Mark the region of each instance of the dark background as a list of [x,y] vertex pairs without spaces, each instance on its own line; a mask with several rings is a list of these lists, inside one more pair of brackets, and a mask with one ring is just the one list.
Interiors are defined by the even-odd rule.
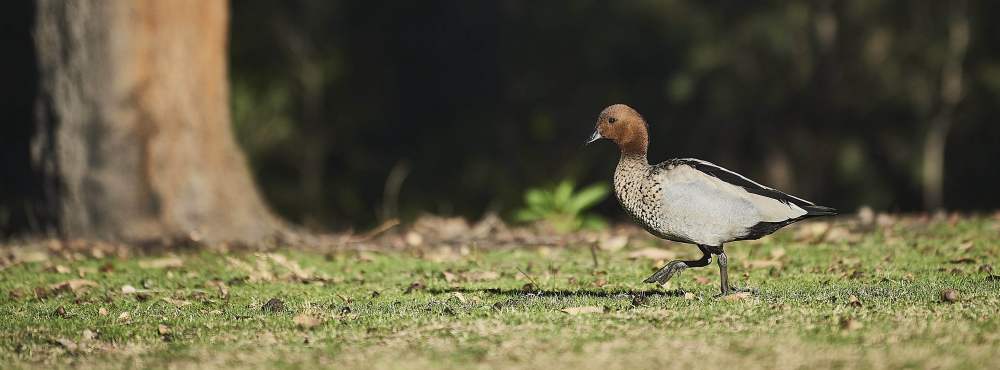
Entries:
[[[850,212],[865,204],[878,210],[912,212],[933,207],[922,198],[922,163],[932,120],[943,116],[952,122],[946,136],[943,208],[979,212],[1000,207],[995,159],[1000,152],[1000,127],[994,122],[1000,107],[1000,31],[994,19],[1000,6],[991,1],[568,1],[289,1],[239,0],[231,4],[230,72],[234,127],[260,187],[272,207],[285,218],[318,229],[368,227],[387,217],[411,218],[422,212],[478,217],[489,210],[506,215],[521,205],[524,190],[570,178],[581,184],[609,182],[618,155],[610,143],[583,148],[598,112],[610,103],[627,103],[641,112],[651,125],[651,162],[674,157],[696,157],[716,163],[783,190]],[[15,2],[4,17],[5,70],[13,72],[2,90],[7,125],[0,143],[7,169],[26,165],[34,62],[30,36],[30,6]],[[942,96],[942,83],[949,58],[958,60],[961,96],[951,105]],[[968,23],[968,47],[957,57],[948,55],[955,42],[952,24]],[[34,185],[6,177],[0,195],[25,194]],[[610,198],[597,208],[608,217],[621,217]]]

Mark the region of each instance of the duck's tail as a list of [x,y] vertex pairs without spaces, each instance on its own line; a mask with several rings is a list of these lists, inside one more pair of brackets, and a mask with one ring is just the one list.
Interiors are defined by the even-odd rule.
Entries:
[[814,205],[811,205],[803,207],[807,212],[806,217],[829,216],[838,215],[839,211],[834,208],[823,206]]

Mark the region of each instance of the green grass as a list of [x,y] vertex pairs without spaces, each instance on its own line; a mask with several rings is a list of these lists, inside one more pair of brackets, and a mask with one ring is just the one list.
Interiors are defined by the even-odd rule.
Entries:
[[[618,251],[597,250],[597,268],[587,246],[531,247],[513,249],[439,248],[399,251],[335,251],[326,253],[286,250],[257,254],[208,252],[181,254],[182,267],[148,267],[157,256],[124,259],[83,257],[14,264],[0,271],[0,365],[4,368],[55,367],[104,368],[475,368],[712,368],[726,366],[742,368],[997,368],[995,355],[1000,349],[1000,282],[989,270],[1000,254],[1000,221],[982,218],[950,223],[908,223],[861,235],[858,240],[836,237],[828,242],[795,241],[793,229],[761,243],[729,244],[731,278],[736,285],[756,288],[756,295],[718,300],[718,268],[689,269],[664,288],[640,283],[661,261],[629,258],[629,254],[651,242],[638,239]],[[76,291],[50,292],[48,286],[72,279],[88,279],[99,286]],[[656,243],[687,258],[698,254],[694,246]],[[270,312],[260,308],[273,297],[283,301],[284,311]],[[944,289],[958,290],[958,301],[949,303],[940,297]],[[563,308],[596,307],[598,312],[569,314]],[[122,293],[123,285],[134,286],[140,293]],[[226,283],[226,296],[220,291],[218,281]]]

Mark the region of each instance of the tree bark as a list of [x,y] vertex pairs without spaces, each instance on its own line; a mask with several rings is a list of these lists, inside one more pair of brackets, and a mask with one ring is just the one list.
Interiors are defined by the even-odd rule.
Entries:
[[931,118],[926,132],[923,150],[922,175],[922,185],[924,206],[927,211],[936,211],[944,208],[944,176],[945,154],[948,134],[953,124],[955,111],[962,98],[963,71],[962,67],[968,47],[970,35],[969,18],[967,14],[967,4],[965,0],[952,3],[952,13],[948,20],[949,36],[947,55],[941,73],[940,101],[937,113]]
[[231,132],[226,57],[228,17],[228,2],[220,0],[37,0],[35,42],[41,80],[36,108],[36,134],[32,143],[32,161],[44,174],[46,208],[51,211],[50,230],[66,237],[86,237],[121,240],[137,240],[197,234],[208,240],[260,240],[283,228],[258,195],[247,166]]

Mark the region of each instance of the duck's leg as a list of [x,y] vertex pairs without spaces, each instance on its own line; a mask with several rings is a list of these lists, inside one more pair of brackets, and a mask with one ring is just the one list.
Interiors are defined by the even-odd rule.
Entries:
[[737,292],[743,292],[754,293],[755,290],[740,288],[732,288],[728,282],[728,258],[722,246],[710,247],[708,249],[710,253],[717,255],[717,261],[720,271],[720,287],[721,292],[720,296],[725,296]]
[[732,292],[728,282],[728,260],[727,256],[724,251],[723,247],[720,245],[717,251],[717,261],[720,271],[721,296],[729,295]]
[[702,251],[703,255],[699,260],[677,260],[671,261],[644,281],[646,283],[653,283],[664,284],[673,276],[683,270],[690,267],[703,267],[709,265],[711,262],[711,253],[707,246],[698,245],[698,248]]

